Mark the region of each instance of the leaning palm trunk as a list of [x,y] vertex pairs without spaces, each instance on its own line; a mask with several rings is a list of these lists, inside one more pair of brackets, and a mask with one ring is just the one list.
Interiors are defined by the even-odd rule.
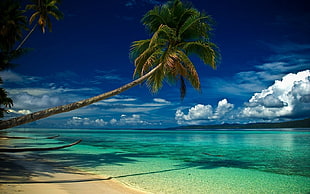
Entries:
[[26,36],[22,41],[17,47],[16,50],[19,50],[24,44],[28,39],[32,33],[33,33],[36,28],[38,24],[39,23],[36,23]]
[[69,104],[55,107],[36,112],[15,118],[3,121],[0,121],[0,130],[10,128],[17,126],[35,121],[41,119],[57,114],[67,112],[86,106],[97,102],[116,95],[121,93],[141,83],[151,76],[156,70],[162,66],[162,64],[159,64],[154,68],[146,74],[135,80],[123,86],[109,92],[90,98]]

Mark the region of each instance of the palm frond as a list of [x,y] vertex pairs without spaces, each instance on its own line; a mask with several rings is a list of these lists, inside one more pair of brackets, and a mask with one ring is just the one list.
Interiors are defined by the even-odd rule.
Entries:
[[25,9],[28,10],[37,10],[38,8],[36,4],[29,4],[27,5],[26,5]]
[[186,73],[180,74],[184,77],[189,80],[191,84],[196,90],[200,90],[200,83],[199,76],[195,67],[195,66],[190,59],[183,51],[179,50],[178,49],[177,53],[179,57],[182,62],[184,69],[186,69]]
[[158,49],[156,51],[151,53],[151,54],[145,61],[142,67],[140,74],[143,75],[149,72],[152,68],[158,64],[159,57],[162,55],[162,51]]
[[57,9],[52,10],[48,11],[48,14],[52,16],[57,20],[63,19],[64,15],[62,12]]
[[208,25],[206,23],[200,22],[206,19],[209,19],[209,16],[200,16],[194,15],[189,17],[188,17],[186,21],[184,23],[180,28],[179,32],[179,36],[184,36],[184,34],[187,30],[192,29],[188,34],[191,36],[189,37],[184,37],[187,38],[200,38],[202,35],[203,37],[207,36],[207,32],[208,28],[206,28]]
[[148,39],[144,40],[134,41],[131,46],[129,55],[131,60],[133,60],[139,56],[141,54],[149,47],[150,39]]
[[[150,90],[154,93],[158,92],[161,87],[162,89],[163,83],[163,81],[165,77],[165,73],[164,72],[165,70],[163,65],[158,69],[156,70],[158,71],[156,71],[148,78],[146,83]],[[159,63],[158,65],[160,65]]]
[[198,41],[191,41],[193,42],[188,42],[184,43],[181,47],[187,54],[196,54],[204,63],[209,65],[213,68],[215,69],[219,59],[219,54],[217,50],[218,49],[216,45],[212,43],[208,42]]
[[38,17],[39,17],[40,13],[41,12],[37,12],[33,13],[29,19],[29,23],[32,24],[34,20]]
[[180,28],[184,23],[187,19],[189,17],[194,15],[198,15],[197,14],[198,11],[194,9],[184,9],[186,10],[182,10],[181,14],[179,14],[177,24],[177,28],[180,29]]
[[135,59],[134,63],[136,67],[134,73],[134,77],[138,77],[144,75],[151,67],[155,65],[150,62],[155,61],[157,53],[156,52],[156,48],[154,47],[150,47],[144,51],[140,56]]
[[172,28],[176,28],[175,21],[175,16],[171,10],[171,6],[172,6],[170,1],[168,1],[167,4],[165,4],[159,7],[159,6],[153,7],[155,8],[151,10],[145,14],[141,21],[151,33],[155,33],[161,25],[167,25]]
[[158,29],[153,35],[150,41],[150,46],[156,45],[160,46],[164,46],[167,45],[168,42],[175,41],[176,34],[175,30],[166,25],[160,25]]

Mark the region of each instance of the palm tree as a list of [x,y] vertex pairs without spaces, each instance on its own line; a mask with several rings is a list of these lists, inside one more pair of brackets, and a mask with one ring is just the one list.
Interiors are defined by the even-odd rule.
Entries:
[[151,88],[154,93],[162,87],[162,83],[165,78],[169,81],[181,80],[181,84],[184,85],[184,78],[188,80],[196,89],[200,90],[200,82],[195,68],[188,55],[194,53],[198,55],[204,63],[209,65],[215,68],[219,56],[216,51],[216,47],[213,43],[209,42],[209,34],[211,29],[209,25],[210,17],[200,13],[189,5],[183,3],[179,0],[174,0],[167,3],[150,11],[143,17],[142,22],[153,34],[150,39],[133,42],[132,48],[130,53],[136,67],[134,74],[137,79],[121,87],[106,93],[94,97],[69,104],[55,107],[40,111],[30,114],[0,122],[0,129],[4,129],[35,121],[53,115],[74,110],[91,104],[121,93],[133,87],[146,81]]
[[136,67],[134,74],[137,77],[144,75],[147,72],[154,67],[160,65],[161,67],[153,74],[148,78],[147,83],[153,92],[157,92],[162,86],[165,79],[170,83],[174,83],[180,79],[180,84],[181,98],[184,98],[186,91],[185,79],[187,79],[195,89],[200,90],[200,83],[198,74],[194,65],[188,55],[195,54],[202,59],[203,63],[210,65],[213,68],[215,68],[219,56],[216,45],[209,41],[211,28],[209,24],[213,20],[204,14],[195,9],[189,4],[184,4],[179,0],[175,0],[169,2],[161,7],[157,6],[146,14],[142,19],[143,23],[149,31],[153,34],[152,38],[145,40],[135,41],[132,46],[131,53],[131,57],[135,59],[134,63]]
[[37,27],[38,25],[41,27],[42,33],[45,33],[45,28],[47,27],[51,32],[52,30],[52,25],[51,20],[49,16],[53,16],[55,19],[59,20],[63,18],[63,14],[59,9],[57,5],[61,1],[59,0],[32,0],[33,4],[30,4],[26,6],[27,11],[28,10],[33,10],[35,11],[31,16],[29,20],[30,25],[36,20],[37,20],[36,24],[33,27],[29,32],[24,39],[18,46],[16,50],[20,49],[21,47],[33,32]]

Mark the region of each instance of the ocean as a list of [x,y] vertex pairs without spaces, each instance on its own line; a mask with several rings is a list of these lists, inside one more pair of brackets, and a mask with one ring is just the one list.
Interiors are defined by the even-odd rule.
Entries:
[[[82,138],[82,143],[75,146],[57,151],[35,152],[36,157],[54,160],[66,166],[90,172],[112,178],[132,187],[153,193],[238,193],[310,193],[310,129],[299,130],[295,129],[237,130],[142,130],[77,129],[14,128],[6,130],[10,136],[24,136],[35,137],[35,139],[17,139],[9,141],[17,147],[51,147],[71,143]],[[56,139],[41,139],[45,137],[59,135]]]

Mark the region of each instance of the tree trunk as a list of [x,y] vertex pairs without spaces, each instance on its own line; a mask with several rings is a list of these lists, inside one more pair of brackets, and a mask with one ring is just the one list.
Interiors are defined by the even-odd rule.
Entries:
[[26,41],[34,31],[36,28],[38,24],[39,23],[36,23],[26,36],[18,46],[17,46],[16,50],[18,50],[23,46]]
[[17,126],[35,121],[41,119],[57,114],[67,112],[86,106],[102,100],[116,95],[121,93],[141,83],[154,73],[162,64],[160,64],[156,66],[156,67],[146,74],[135,80],[123,86],[109,92],[101,94],[97,96],[69,104],[46,109],[44,110],[25,115],[7,120],[1,121],[0,122],[0,130],[11,128]]

